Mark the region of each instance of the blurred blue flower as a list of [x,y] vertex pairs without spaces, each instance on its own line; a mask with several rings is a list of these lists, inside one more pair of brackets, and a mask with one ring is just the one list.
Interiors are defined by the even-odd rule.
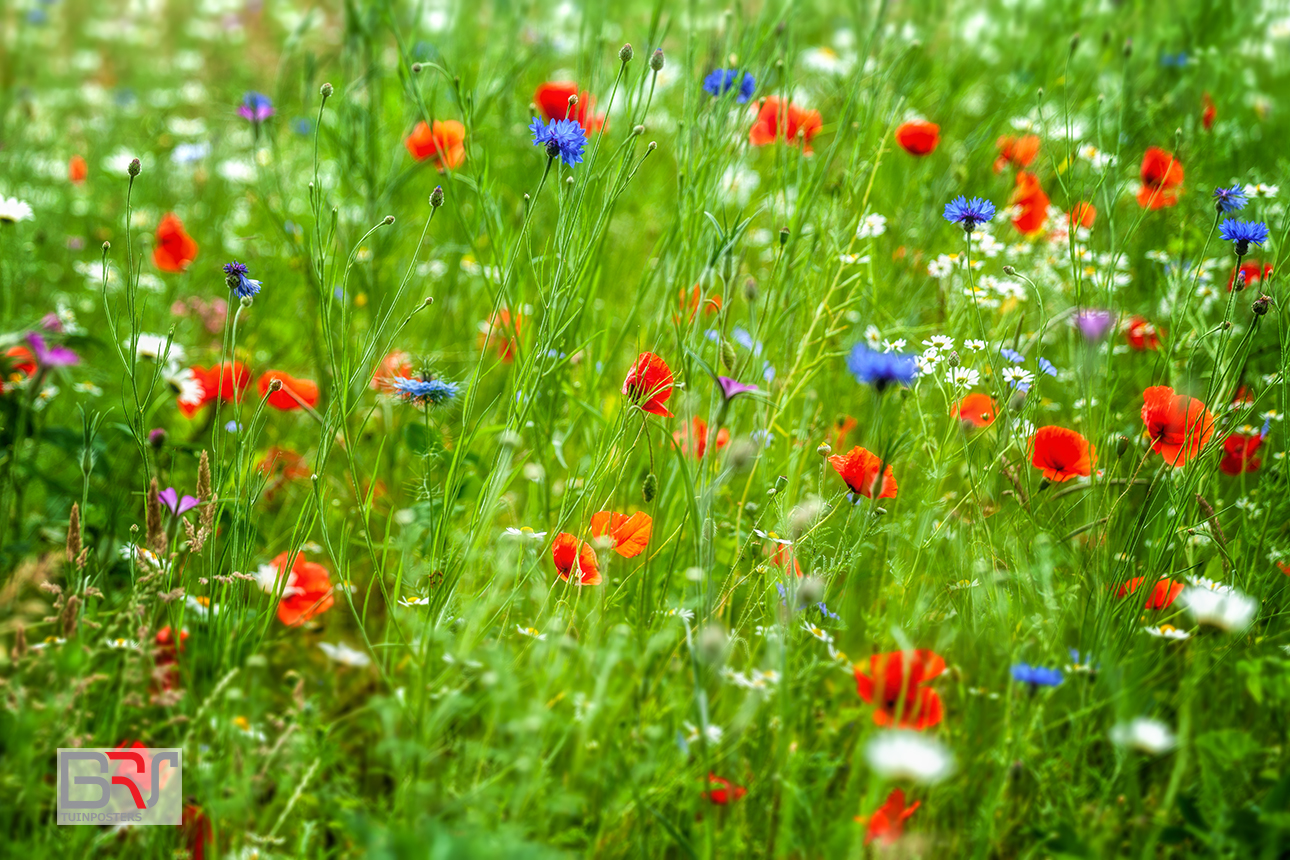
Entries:
[[1057,376],[1057,371],[1055,367],[1051,362],[1041,356],[1038,360],[1038,366],[1041,371],[1048,375],[1055,377]]
[[393,382],[394,391],[407,401],[421,405],[441,405],[455,399],[460,390],[460,384],[437,379],[397,378]]
[[1012,678],[1018,682],[1027,684],[1034,688],[1041,686],[1055,687],[1061,684],[1063,680],[1063,673],[1059,669],[1035,666],[1024,663],[1019,663],[1012,666],[1011,670]]
[[1000,347],[1000,355],[1015,364],[1019,364],[1024,362],[1024,355],[1015,350],[1005,347]]
[[269,118],[275,113],[271,100],[263,94],[249,90],[244,96],[242,105],[238,109],[238,114],[248,121],[258,124]]
[[703,86],[704,90],[714,97],[718,97],[735,87],[737,82],[739,92],[736,98],[736,102],[742,104],[748,102],[755,90],[755,80],[751,74],[733,69],[716,69],[705,78]]
[[1235,244],[1235,253],[1240,256],[1244,256],[1248,253],[1250,244],[1261,245],[1268,240],[1269,232],[1267,226],[1262,222],[1246,222],[1228,218],[1220,224],[1220,234],[1224,240],[1230,241]]
[[959,196],[945,206],[944,218],[952,223],[960,224],[966,232],[970,232],[974,230],[981,224],[991,221],[995,214],[995,205],[989,201],[979,198],[973,198],[969,201],[963,196]]
[[848,357],[847,362],[848,369],[861,384],[872,384],[877,392],[881,393],[890,385],[894,383],[908,384],[916,377],[917,369],[914,356],[900,353],[882,353],[872,350],[862,342],[855,345]]
[[533,145],[545,147],[548,156],[552,158],[559,156],[566,165],[571,167],[583,161],[583,154],[587,141],[586,135],[581,125],[575,120],[566,119],[549,121],[544,127],[540,119],[534,117],[529,129],[533,136]]
[[1238,184],[1228,188],[1218,187],[1213,193],[1216,210],[1221,213],[1228,213],[1242,209],[1246,206],[1248,201],[1242,186]]

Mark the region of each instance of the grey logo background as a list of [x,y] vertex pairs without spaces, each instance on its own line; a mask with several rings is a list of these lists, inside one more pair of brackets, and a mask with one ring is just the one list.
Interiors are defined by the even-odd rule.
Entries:
[[108,824],[180,825],[182,818],[182,750],[178,748],[115,749],[101,748],[60,749],[58,755],[57,824]]

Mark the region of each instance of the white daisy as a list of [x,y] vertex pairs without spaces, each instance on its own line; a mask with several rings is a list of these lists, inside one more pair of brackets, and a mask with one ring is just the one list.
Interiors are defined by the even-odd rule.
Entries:
[[332,644],[324,642],[319,644],[319,648],[332,660],[351,667],[365,667],[371,663],[371,659],[368,654],[350,647],[343,643]]
[[884,216],[877,214],[871,214],[865,216],[860,222],[857,228],[856,235],[857,239],[873,238],[883,235],[886,231],[886,224],[887,220]]
[[34,219],[34,213],[30,205],[24,201],[14,198],[7,198],[0,194],[0,222],[15,223]]
[[1164,723],[1150,718],[1138,717],[1126,723],[1119,724],[1112,728],[1110,735],[1112,741],[1119,746],[1130,748],[1153,755],[1160,755],[1173,749],[1177,743],[1173,733]]
[[923,784],[933,784],[941,781],[950,775],[954,767],[952,754],[943,744],[933,738],[918,732],[902,730],[891,730],[878,733],[866,746],[866,757],[872,769],[884,778],[896,780],[908,780]]

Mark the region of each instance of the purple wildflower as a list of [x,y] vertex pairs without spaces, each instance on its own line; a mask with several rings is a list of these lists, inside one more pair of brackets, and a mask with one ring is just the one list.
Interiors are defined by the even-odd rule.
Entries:
[[184,494],[181,499],[175,488],[171,487],[158,493],[158,499],[166,505],[173,515],[179,516],[200,504],[200,499]]
[[745,384],[724,376],[718,376],[717,381],[722,390],[723,394],[725,400],[729,401],[739,394],[749,392],[754,392],[758,390],[755,385]]
[[56,344],[49,345],[41,334],[32,331],[26,339],[36,358],[38,365],[45,367],[60,367],[76,365],[80,360],[78,355],[68,347]]
[[275,112],[270,99],[263,94],[253,91],[249,91],[244,95],[242,104],[238,109],[239,115],[250,122],[258,124],[272,116]]
[[1098,341],[1106,334],[1113,322],[1113,316],[1110,311],[1097,309],[1087,309],[1079,312],[1076,317],[1076,324],[1087,341]]

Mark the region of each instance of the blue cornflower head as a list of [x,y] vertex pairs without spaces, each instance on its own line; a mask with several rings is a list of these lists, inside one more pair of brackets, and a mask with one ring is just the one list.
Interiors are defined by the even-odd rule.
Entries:
[[257,124],[271,117],[275,112],[271,101],[266,95],[249,90],[244,96],[242,105],[238,109],[239,115],[251,122]]
[[1269,232],[1267,226],[1262,222],[1248,222],[1227,218],[1220,225],[1220,234],[1224,240],[1233,242],[1235,246],[1235,253],[1240,256],[1244,256],[1248,253],[1250,244],[1261,245],[1268,240]]
[[848,369],[860,383],[871,384],[880,394],[892,383],[909,384],[918,373],[914,355],[895,353],[881,353],[870,349],[863,343],[856,343],[847,359]]
[[816,606],[822,615],[830,619],[838,621],[841,620],[839,615],[829,610],[824,602],[819,602]]
[[455,399],[460,390],[460,384],[435,378],[397,378],[393,380],[393,390],[406,401],[420,405],[442,405]]
[[1213,193],[1216,210],[1221,213],[1227,213],[1243,209],[1247,204],[1247,198],[1242,186],[1238,184],[1228,188],[1218,187]]
[[1038,360],[1038,366],[1041,371],[1048,375],[1055,377],[1057,376],[1057,371],[1055,367],[1051,362],[1041,356]]
[[981,224],[991,221],[995,214],[995,205],[989,201],[979,198],[973,198],[969,201],[963,196],[959,196],[945,206],[944,218],[952,223],[960,224],[966,232],[970,232],[974,230]]
[[753,94],[755,87],[755,80],[751,74],[733,69],[716,69],[705,78],[703,86],[704,90],[714,97],[719,97],[738,85],[738,92],[736,102],[741,104],[747,103]]
[[1041,686],[1055,687],[1061,684],[1063,680],[1063,673],[1059,669],[1034,666],[1024,663],[1019,663],[1012,666],[1011,670],[1012,678],[1018,682],[1028,684],[1033,688]]
[[1015,364],[1023,363],[1025,359],[1024,355],[1017,351],[1006,347],[1001,347],[1000,352],[1001,356]]
[[226,284],[239,298],[246,299],[253,297],[261,291],[261,282],[248,277],[248,266],[234,260],[224,265],[223,269],[226,274]]
[[533,145],[544,147],[549,157],[559,156],[566,165],[571,167],[583,161],[583,154],[587,141],[586,135],[581,125],[575,119],[551,120],[544,126],[539,118],[534,117],[529,129],[533,136]]

